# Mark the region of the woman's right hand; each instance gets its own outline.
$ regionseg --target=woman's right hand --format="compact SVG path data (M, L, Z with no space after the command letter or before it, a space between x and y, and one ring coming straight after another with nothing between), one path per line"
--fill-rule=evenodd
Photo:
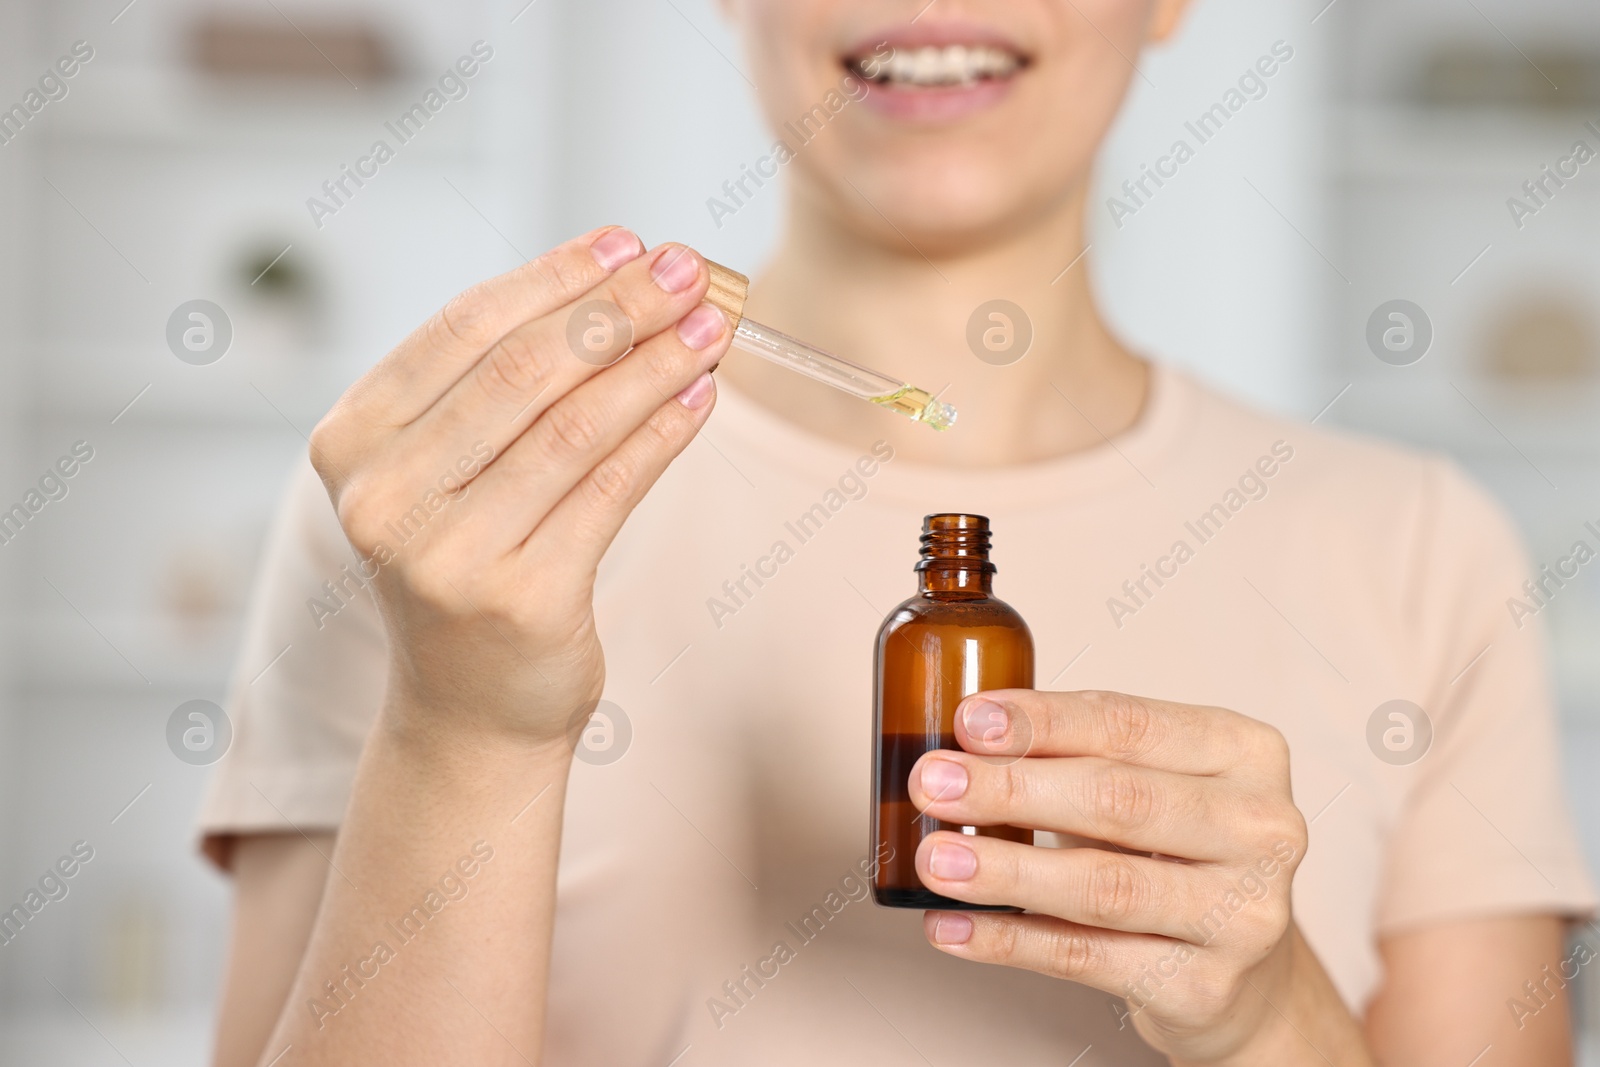
M637 237L623 229L605 227L455 297L346 392L311 435L311 456L377 596L391 651L386 725L431 739L479 730L545 744L567 737L601 693L605 668L591 613L596 566L628 514L704 423L715 396L709 370L721 359L732 333L725 315L704 301L709 277L704 260L679 244L645 252ZM600 366L626 343L630 323L634 348L614 364ZM623 342L606 349L619 312Z

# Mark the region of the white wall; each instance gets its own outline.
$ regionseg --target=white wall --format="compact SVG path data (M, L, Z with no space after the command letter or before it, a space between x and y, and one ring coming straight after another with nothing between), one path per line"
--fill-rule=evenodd
M1141 57L1130 104L1115 130L1102 162L1100 203L1093 213L1096 272L1109 316L1139 348L1191 370L1229 391L1285 413L1311 416L1318 408L1330 292L1346 285L1330 256L1323 175L1327 81L1335 38L1307 5L1276 0L1198 0L1176 40ZM1203 146L1184 126L1217 102L1279 40L1294 52L1268 80L1265 96L1247 103ZM1142 208L1116 226L1104 202L1182 138L1197 152Z

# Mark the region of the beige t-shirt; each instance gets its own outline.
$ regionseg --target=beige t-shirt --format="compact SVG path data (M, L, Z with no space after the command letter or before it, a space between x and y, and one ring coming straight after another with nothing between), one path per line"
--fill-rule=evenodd
M1539 626L1515 627L1506 606L1529 572L1502 512L1446 461L1247 411L1170 369L1158 369L1141 422L1106 446L1045 463L973 472L914 465L865 434L855 448L818 439L779 421L725 384L709 426L632 516L602 566L595 611L608 662L609 735L597 726L572 777L561 856L548 1063L667 1064L774 1064L959 1062L1161 1064L1119 1021L1115 997L1041 976L958 961L925 944L919 912L876 909L854 871L868 857L872 652L876 628L893 606L912 594L921 518L932 511L982 512L993 519L996 593L1018 609L1035 634L1039 689L1108 689L1233 709L1277 726L1292 745L1294 798L1310 822L1310 850L1294 882L1295 916L1347 1002L1359 1010L1381 980L1376 936L1436 921L1494 913L1587 911L1595 900L1562 797ZM370 593L335 602L322 587L354 559L310 467L298 472L269 543L230 706L235 740L216 770L200 821L211 856L226 864L227 834L338 826L364 736L384 694L385 641ZM1420 760L1424 724L1373 713L1395 699L1423 708L1433 736Z

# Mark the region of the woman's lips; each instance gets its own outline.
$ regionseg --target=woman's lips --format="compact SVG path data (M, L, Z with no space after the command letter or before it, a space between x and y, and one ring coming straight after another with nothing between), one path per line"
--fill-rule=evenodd
M845 54L844 65L871 85L863 103L876 112L899 121L939 123L958 119L1000 104L1026 69L1029 57L1013 41L990 27L958 22L927 22L887 28L864 39Z
M953 121L995 106L1011 93L1018 73L1002 78L985 79L966 85L935 87L914 87L873 82L861 103L876 113L898 121L935 123Z

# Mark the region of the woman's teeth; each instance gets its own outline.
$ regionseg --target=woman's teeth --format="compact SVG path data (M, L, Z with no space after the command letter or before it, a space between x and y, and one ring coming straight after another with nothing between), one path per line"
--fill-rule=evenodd
M879 84L931 87L972 84L983 78L1003 78L1015 73L1022 65L1020 58L1012 52L987 46L968 46L954 45L941 48L929 46L913 50L897 50L884 61L869 57L853 64L858 73Z

